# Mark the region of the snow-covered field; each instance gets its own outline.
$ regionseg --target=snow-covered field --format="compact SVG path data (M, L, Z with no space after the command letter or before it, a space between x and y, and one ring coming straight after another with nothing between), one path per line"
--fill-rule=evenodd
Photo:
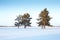
M41 29L40 27L34 28L34 27L23 29L25 28L19 28L19 29L16 27L0 27L0 40L60 40L60 27L48 27L45 29Z

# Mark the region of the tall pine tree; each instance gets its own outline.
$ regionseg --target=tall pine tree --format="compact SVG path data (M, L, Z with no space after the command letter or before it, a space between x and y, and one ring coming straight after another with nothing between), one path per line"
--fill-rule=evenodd
M45 28L45 26L50 26L50 22L49 24L50 19L51 19L49 15L48 16L49 12L47 10L47 8L46 8L42 11L41 12L39 15L39 17L38 22L39 20L38 25L39 27L41 24L42 28Z

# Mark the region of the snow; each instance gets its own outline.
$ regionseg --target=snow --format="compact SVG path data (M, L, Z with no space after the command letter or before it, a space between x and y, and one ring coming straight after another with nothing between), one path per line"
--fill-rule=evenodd
M19 29L16 27L0 27L0 40L59 40L60 38L59 39L60 35L60 27L46 27L46 29L41 29L41 27L35 27L37 28L33 27L29 28L27 27L26 29L22 28L19 28Z

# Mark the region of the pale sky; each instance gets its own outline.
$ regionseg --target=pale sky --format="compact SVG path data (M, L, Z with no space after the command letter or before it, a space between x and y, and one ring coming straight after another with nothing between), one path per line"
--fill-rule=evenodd
M49 14L52 18L53 19L49 22L53 25L55 25L59 26L60 24L60 17L59 19L60 15L60 7L59 9L60 5L60 0L0 0L0 25L14 25L15 20L14 20L16 17L17 16L20 14L29 13L33 19L31 20L32 24L32 26L38 26L36 24L37 20L36 19L38 18L38 14L45 8L47 8L49 12Z

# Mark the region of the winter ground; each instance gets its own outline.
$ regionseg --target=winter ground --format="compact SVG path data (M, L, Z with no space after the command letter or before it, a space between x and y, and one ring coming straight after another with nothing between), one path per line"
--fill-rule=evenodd
M16 27L0 27L0 40L60 40L60 27L46 27L46 29L42 29L39 27L34 28L34 27L23 29L25 28L19 28L19 29Z

